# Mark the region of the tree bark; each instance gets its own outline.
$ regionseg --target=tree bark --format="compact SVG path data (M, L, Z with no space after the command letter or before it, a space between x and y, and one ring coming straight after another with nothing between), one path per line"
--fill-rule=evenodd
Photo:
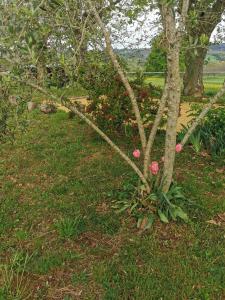
M186 71L184 77L184 89L183 91L185 96L202 97L204 93L203 76L203 72L204 62L207 52L207 44L205 48L201 47L201 37L204 36L210 40L212 33L216 27L221 21L225 8L225 0L203 1L190 0L189 3L189 9L188 7L190 13L194 11L197 15L196 22L194 26L190 24L186 24L187 37L191 37L193 41L197 41L197 47L195 47L186 51L185 58ZM194 55L194 48L197 52L197 55ZM179 2L181 3L184 1L182 0Z
M168 56L168 75L170 79L168 83L168 114L166 134L165 148L164 161L164 166L162 182L163 191L166 193L169 189L172 181L174 166L175 158L176 136L177 120L178 122L180 100L181 96L181 80L179 70L179 46L177 45L169 51Z
M179 65L180 42L182 35L183 20L180 26L177 31L176 24L175 15L173 9L167 5L162 8L162 16L163 14L165 32L167 39L167 68L168 76L167 74L168 96L168 113L166 135L165 143L164 166L162 179L161 184L163 192L167 193L170 187L172 181L174 166L175 158L176 136L177 120L178 122L180 100L181 96L181 81Z
M194 49L187 50L185 57L185 64L186 68L184 76L183 85L184 83L184 88L183 92L185 96L202 97L203 97L204 93L203 76L203 72L205 57L206 59L207 49L205 48L200 48L196 49L196 55L193 50Z
M147 180L148 177L148 167L151 161L151 155L152 149L156 134L165 110L168 95L168 91L167 78L166 81L162 97L161 98L159 107L150 133L146 148L144 159L144 175Z

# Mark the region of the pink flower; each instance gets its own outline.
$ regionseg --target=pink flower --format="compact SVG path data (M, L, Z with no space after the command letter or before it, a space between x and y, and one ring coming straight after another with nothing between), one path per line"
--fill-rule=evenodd
M149 167L149 169L153 175L157 175L157 174L159 170L159 166L158 162L154 161L153 161Z
M182 144L177 144L176 147L176 151L177 153L181 152L183 148Z
M141 151L137 149L133 151L133 155L135 158L139 158L141 154L140 152Z

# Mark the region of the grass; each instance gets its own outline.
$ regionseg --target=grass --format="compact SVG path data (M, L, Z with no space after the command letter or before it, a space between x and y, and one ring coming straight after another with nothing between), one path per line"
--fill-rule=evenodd
M221 88L224 81L224 76L222 75L218 75L214 76L210 75L206 75L205 77L204 75L204 81L205 93L206 97L210 97L216 94L220 89ZM147 77L145 81L147 83L151 83L156 86L163 87L164 83L164 79L163 77L151 76L152 77ZM225 98L223 96L222 100L224 103ZM188 99L189 102L192 99Z
M192 220L191 224L173 223L165 225L157 221L151 230L142 235L138 233L134 220L125 214L118 215L110 208L111 204L107 194L121 186L124 179L129 177L130 171L117 155L85 125L77 119L70 120L65 112L59 112L53 115L45 115L35 112L30 115L30 125L27 132L12 145L2 145L0 164L1 188L0 215L0 300L49 299L147 299L225 299L225 238L224 222L220 227L206 222L225 211L224 175L220 172L224 165L222 160L214 161L196 154L188 147L177 158L175 178L183 188L186 195L194 204L187 209ZM157 159L161 154L162 139L159 135L154 157ZM128 145L131 154L134 145L132 141Z

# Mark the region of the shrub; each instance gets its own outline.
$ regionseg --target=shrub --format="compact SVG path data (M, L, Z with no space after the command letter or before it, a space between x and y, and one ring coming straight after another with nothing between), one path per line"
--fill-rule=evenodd
M46 67L47 76L46 77L46 86L50 87L53 86L59 88L61 88L65 86L69 83L69 78L65 70L62 66L58 65L52 65Z
M157 213L161 222L166 223L173 221L182 220L180 221L188 222L189 220L188 216L183 208L187 206L188 200L184 196L182 192L182 188L173 183L167 193L164 193L161 188L158 184L158 177L152 178L152 193L144 197L140 197L141 193L141 185L137 189L137 184L138 178L133 176L127 180L121 188L109 194L109 197L113 199L113 207L117 213L122 213L126 211L131 215L137 220L137 226L140 230L144 230L149 229L152 225L154 221L154 213L158 212Z
M221 108L216 108L211 110L197 127L195 131L192 134L189 139L189 143L193 146L193 148L197 153L201 151L202 146L213 156L224 156L225 152L225 108L219 107ZM189 123L188 126L183 128L181 132L179 132L177 137L178 141L182 140L190 125ZM190 115L194 116L198 115L200 110L199 106L194 105L196 106L192 106L191 113Z
M108 58L96 53L92 53L87 57L81 73L80 80L81 84L89 93L91 102L85 111L92 116L97 125L104 130L112 132L127 133L131 132L131 129L136 129L135 117L133 113L131 102L128 94L120 78L114 69ZM130 82L133 88L139 105L141 114L144 119L144 123L147 124L152 121L157 111L158 105L158 101L153 99L153 94L154 88L152 85L146 86L144 84L144 78L141 73L138 73L134 81ZM157 88L157 92L159 95L159 91Z
M215 156L223 156L225 153L225 108L218 108L210 111L204 121L202 125L199 129L200 131L202 140L205 147L209 152L210 153Z

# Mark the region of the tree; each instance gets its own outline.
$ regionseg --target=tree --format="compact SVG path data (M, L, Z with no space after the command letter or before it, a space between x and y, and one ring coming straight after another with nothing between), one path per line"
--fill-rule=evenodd
M161 40L162 35L158 35L160 36L155 37L152 42L151 45L150 53L147 60L146 65L146 71L149 72L165 72L166 70L166 51L164 47L163 48L163 43L162 38Z
M51 10L46 10L49 14L47 21L52 33L51 38L52 45L46 51L48 61L62 61L63 65L69 68L75 68L78 72L80 68L79 55L82 43L87 38L91 49L97 49L98 53L107 53L116 72L126 91L126 96L129 97L138 128L141 150L136 149L133 154L136 159L142 153L143 161L138 163L135 161L100 128L96 125L91 117L80 110L78 105L67 98L63 90L58 96L35 80L29 73L21 71L26 64L32 62L33 56L25 39L28 29L21 26L23 34L11 30L11 38L6 38L10 32L7 20L15 16L4 6L7 18L3 18L4 28L4 36L0 38L4 49L9 51L3 51L3 61L8 62L9 77L18 82L40 92L56 101L60 99L62 103L82 119L94 130L112 147L140 178L141 185L137 185L139 196L139 202L144 205L143 198L150 200L153 184L163 197L169 192L172 185L174 167L176 152L181 150L191 133L210 108L225 92L225 83L221 90L204 109L188 131L181 144L176 145L176 131L181 93L180 56L183 38L187 32L186 27L188 16L189 0L184 0L180 12L172 1L156 1L159 8L167 59L167 75L166 82L160 102L156 117L151 127L146 130L137 99L124 69L113 48L112 35L109 30L112 21L110 17L116 13L123 11L124 3L112 1L102 1L99 9L99 1L86 0L82 2L87 13L82 20L72 22L68 15L68 4L75 3L68 0L60 3L54 11L54 18ZM152 150L159 125L165 110L166 105L168 109L164 156L164 166L160 175L158 163L153 161ZM80 42L77 42L73 29L78 26L83 37ZM54 40L60 41L64 44L58 58ZM42 12L39 6L35 11L40 19ZM72 15L76 15L78 7L75 5L70 8L75 10ZM147 208L151 211L151 202L147 204ZM54 29L65 27L64 31ZM149 0L144 3L149 8ZM180 208L176 213L181 213ZM56 55L54 60L52 53ZM155 175L159 176L156 181ZM33 18L34 14L29 17Z
M165 45L166 45L166 41L165 37L163 40L163 35L162 33L153 39L153 40L151 44L150 54L149 55L146 64L146 71L149 72L166 72L167 62L167 57L166 53L167 53ZM181 49L179 62L180 66L180 70L183 72L185 68L184 59L184 53L183 46Z
M204 93L203 76L203 69L208 47L210 42L211 35L215 28L221 21L222 16L225 10L225 1L217 0L211 0L207 1L203 0L198 1L194 0L190 0L188 12L189 16L186 28L187 32L186 39L188 44L186 49L185 58L185 63L186 69L184 77L184 90L183 92L185 96L191 96L202 97Z

